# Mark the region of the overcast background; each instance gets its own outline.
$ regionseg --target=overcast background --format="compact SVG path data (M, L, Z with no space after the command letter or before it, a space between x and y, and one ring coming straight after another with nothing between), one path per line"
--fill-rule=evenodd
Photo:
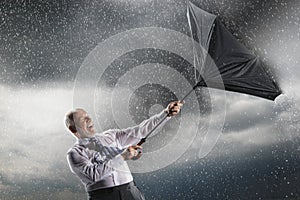
M0 113L1 140L0 151L0 199L84 199L86 195L80 181L70 172L66 159L66 152L76 140L63 127L63 115L73 106L73 88L76 74L84 59L97 45L111 36L133 28L153 26L167 28L188 34L185 12L185 0L164 0L109 0L84 2L80 1L19 1L0 1ZM217 105L221 107L226 106L226 116L222 134L213 150L204 158L197 158L199 147L197 139L181 158L168 167L152 172L134 175L137 184L148 199L300 199L300 112L299 76L300 48L300 4L298 0L276 0L272 1L262 0L207 0L203 1L191 1L205 10L218 15L227 28L244 44L263 59L266 64L276 72L277 79L284 93L274 102L241 94L226 93L226 105Z

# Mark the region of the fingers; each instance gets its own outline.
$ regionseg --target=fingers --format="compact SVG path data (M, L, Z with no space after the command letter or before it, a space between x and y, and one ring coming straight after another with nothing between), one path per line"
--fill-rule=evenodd
M182 101L174 101L173 103L172 101L169 105L167 110L168 116L173 116L179 113L181 109L182 105L183 107L184 102Z
M139 152L137 155L132 158L132 160L136 160L140 158L142 156L142 152Z
M131 159L139 154L139 150L143 148L142 147L138 145L133 146L128 147L128 149L127 149L129 152L130 153L128 158Z
M136 149L134 150L142 149L142 146L138 145L131 146Z
M142 146L138 145L134 145L136 146L132 146L135 150L134 155L131 159L131 160L135 160L139 159L142 155L142 151L140 150L142 150Z
M173 102L172 102L169 104L169 108L172 109L179 109L183 106L184 102L182 101L175 101Z
M174 103L174 106L181 106L179 107L183 106L184 102L185 101L175 101L171 103Z

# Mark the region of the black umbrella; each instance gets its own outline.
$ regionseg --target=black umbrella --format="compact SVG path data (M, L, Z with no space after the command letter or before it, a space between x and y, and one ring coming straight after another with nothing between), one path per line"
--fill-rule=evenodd
M190 2L188 0L187 5L187 16L192 37L199 43L200 47L194 47L195 55L197 63L196 64L199 68L201 74L199 86L207 86L215 88L219 88L221 85L215 82L215 78L220 75L224 85L224 89L228 91L238 92L252 95L272 100L281 94L281 90L267 72L263 64L256 55L252 53L242 44L223 26L218 17L202 10ZM216 66L215 68L210 67L212 64Z
M194 59L196 85L181 99L182 101L194 91L197 87L207 87L221 89L228 91L243 93L260 97L271 100L274 100L281 92L280 88L270 76L257 56L252 53L242 44L223 26L218 17L199 8L187 0L187 18L189 25L192 38L193 39L198 42L199 46L193 45ZM167 117L167 116L159 122L148 135L139 142L138 145L142 145L153 132Z

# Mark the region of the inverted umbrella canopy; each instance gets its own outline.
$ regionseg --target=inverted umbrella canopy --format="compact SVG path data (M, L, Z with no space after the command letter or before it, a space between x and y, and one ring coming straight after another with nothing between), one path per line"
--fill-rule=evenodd
M192 93L197 87L203 87L203 86L222 89L229 91L244 93L260 97L271 100L274 100L281 92L278 86L265 70L260 60L243 45L235 39L231 33L223 26L217 17L199 8L190 2L188 0L187 7L187 16L192 38L198 42L199 46L193 44L195 75L195 79L196 83L192 90L191 90L184 96L182 100ZM141 146L152 133L167 117L165 117L149 132L147 136L137 144Z
M192 36L201 46L193 49L195 52L196 67L197 65L201 75L198 79L200 82L199 86L207 86L215 88L224 88L225 90L253 95L271 100L274 100L277 96L281 94L281 90L275 82L266 71L262 63L257 56L252 53L242 44L223 26L218 17L199 8L189 1L187 3L187 16ZM220 81L213 81L220 75L224 85L220 85ZM212 61L216 67L212 68L210 66Z

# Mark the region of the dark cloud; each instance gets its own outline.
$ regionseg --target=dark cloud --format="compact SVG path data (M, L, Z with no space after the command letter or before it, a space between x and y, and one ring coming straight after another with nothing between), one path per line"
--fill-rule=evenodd
M88 3L79 1L66 2L62 1L1 1L1 28L1 60L4 71L1 75L2 82L11 84L30 83L51 80L73 80L80 65L88 53L99 43L110 36L132 28L154 26L176 30L189 35L185 13L185 0L179 1L147 1L143 2L131 1L92 1ZM261 29L267 29L271 32L280 31L274 23L278 21L291 21L283 26L285 31L291 26L295 26L296 15L289 16L290 9L296 9L295 2L291 1L282 3L274 1L265 1L261 2L251 1L194 1L195 4L208 11L218 15L225 24L240 40L257 53L264 54L264 50L256 46L255 39L260 38L268 38L265 33L261 33Z
M210 155L215 154L220 155L213 158L210 156L200 160L191 162L182 162L153 173L141 174L136 174L135 177L138 182L149 199L241 199L282 199L284 198L291 199L299 197L300 191L297 185L299 172L295 167L300 158L298 152L295 152L296 143L290 142L284 142L278 144L266 147L257 146L257 149L248 152L240 153L235 157L235 148L240 149L239 144L227 144L230 150L224 152L225 146L219 143L220 148L216 148ZM183 156L188 156L188 153Z
M140 1L136 0L74 1L1 1L0 6L0 84L1 137L0 156L0 199L82 199L86 197L82 184L69 170L64 154L72 144L73 138L65 132L62 121L64 114L72 105L72 86L78 70L86 56L101 42L113 35L134 28L149 26L168 28L189 35L185 14L185 0L169 0L165 1L151 0ZM207 0L193 2L202 8L219 16L221 20L230 31L251 50L263 57L267 66L274 66L286 96L275 103L244 95L227 93L227 105L217 105L217 110L227 109L224 132L220 137L217 144L206 158L199 159L198 154L202 141L196 139L187 152L174 164L154 172L134 175L138 184L148 199L268 199L299 198L299 150L300 117L298 88L300 84L298 80L299 50L299 1L274 1ZM209 122L209 114L205 113L208 121L205 129L214 129L214 123L222 123L222 120ZM218 98L222 98L218 94L213 93Z

